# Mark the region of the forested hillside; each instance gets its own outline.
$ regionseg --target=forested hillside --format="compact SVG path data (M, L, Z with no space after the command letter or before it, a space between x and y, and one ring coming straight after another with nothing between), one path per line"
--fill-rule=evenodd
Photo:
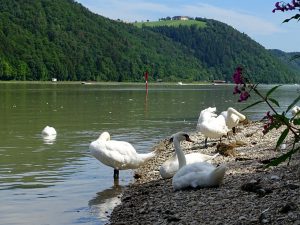
M279 60L258 44L245 35L222 23L211 20L197 19L198 26L191 21L187 21L179 26L167 26L165 21L157 21L154 26L146 23L138 27L139 23L129 24L118 21L114 21L92 13L80 4L70 0L1 0L0 5L0 80L50 80L54 77L59 80L106 81L143 81L143 73L148 70L152 80L160 79L164 81L209 81L215 79L223 79L229 81L236 65L244 65L255 81L267 83L299 82L298 71L290 69L283 60Z
M299 81L300 71L291 70L285 61L280 60L263 47L254 41L245 34L239 32L233 28L223 23L213 20L209 20L200 18L196 18L197 21L201 21L206 23L205 28L200 28L195 25L189 26L181 26L177 27L171 26L155 26L144 24L143 29L151 30L164 35L192 50L194 56L198 59L214 74L215 78L229 80L236 65L241 65L245 67L248 74L250 75L253 81L267 83L277 83L294 82Z
M155 79L159 78L168 80L177 79L203 80L209 77L209 72L202 66L200 61L191 56L187 50L163 36L149 31L143 31L131 25L107 19L92 13L85 8L71 0L32 0L28 1L2 0L0 4L0 80L48 80L54 77L60 80L139 81L143 79L143 74L148 68Z
M273 55L281 60L286 64L292 69L296 72L299 72L300 70L300 59L299 57L293 58L295 56L299 56L300 54L300 52L293 52L287 53L280 50L272 49L273 50L269 50Z

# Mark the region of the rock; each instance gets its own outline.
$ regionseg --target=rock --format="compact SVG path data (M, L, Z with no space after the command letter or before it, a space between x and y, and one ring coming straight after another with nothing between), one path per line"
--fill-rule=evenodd
M275 180L276 181L280 180L280 177L276 175L272 175L271 178L271 180Z
M298 207L295 203L291 202L289 203L288 203L283 206L282 207L279 211L279 212L283 213L287 213L291 211L297 210L298 208Z

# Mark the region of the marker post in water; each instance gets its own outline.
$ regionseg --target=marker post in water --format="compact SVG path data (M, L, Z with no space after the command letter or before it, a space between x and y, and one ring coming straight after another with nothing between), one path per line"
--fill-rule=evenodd
M146 93L148 93L148 72L146 69L146 73L145 71L144 75L146 87Z

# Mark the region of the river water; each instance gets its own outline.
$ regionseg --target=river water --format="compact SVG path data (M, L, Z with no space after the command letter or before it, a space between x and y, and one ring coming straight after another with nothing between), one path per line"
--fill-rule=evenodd
M195 132L199 112L206 107L213 106L220 112L231 106L239 110L250 103L237 103L237 96L232 95L233 86L227 85L180 85L150 84L148 94L143 84L71 84L49 83L45 84L37 83L0 83L0 224L12 225L17 224L36 225L49 224L53 225L74 224L104 224L114 206L120 202L119 194L128 183L133 182L133 171L120 171L120 180L118 185L113 183L113 169L103 165L91 156L88 150L89 143L96 139L102 131L109 131L112 139L128 141L134 145L138 152L149 152L155 143L179 131ZM284 110L298 94L298 85L284 85L273 94ZM268 109L263 103L244 112L251 119L260 119ZM55 140L44 140L41 135L41 131L47 125L55 127L58 133ZM260 86L263 93L272 86ZM254 93L250 101L255 101Z

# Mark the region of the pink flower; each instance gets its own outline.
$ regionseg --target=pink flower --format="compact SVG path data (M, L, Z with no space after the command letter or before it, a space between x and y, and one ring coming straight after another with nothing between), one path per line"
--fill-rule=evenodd
M241 92L241 91L238 86L237 84L234 88L233 94L240 94Z
M239 102L246 101L250 96L250 94L246 91L242 92L241 91L240 97L238 101Z
M242 74L242 69L241 67L237 67L234 74L233 75L233 79L235 84L244 84Z

